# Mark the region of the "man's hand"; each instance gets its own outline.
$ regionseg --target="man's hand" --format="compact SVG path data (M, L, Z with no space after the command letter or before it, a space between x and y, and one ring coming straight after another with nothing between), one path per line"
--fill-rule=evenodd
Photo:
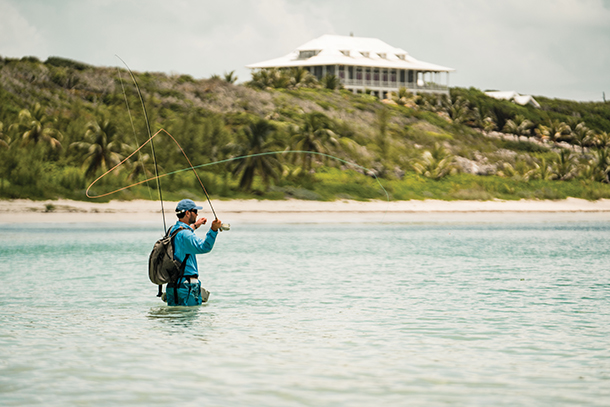
M215 219L212 223L211 225L211 229L214 231L218 231L220 228L222 224L222 223L219 219Z
M202 218L197 219L195 223L191 225L194 227L194 229L198 229L199 227L207 222L207 219L202 217Z

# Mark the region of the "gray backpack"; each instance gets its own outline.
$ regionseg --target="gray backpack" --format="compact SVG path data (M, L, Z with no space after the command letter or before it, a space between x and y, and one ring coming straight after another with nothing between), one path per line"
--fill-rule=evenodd
M176 283L182 277L189 254L187 254L183 262L174 259L174 239L178 232L179 232L187 227L179 227L170 234L171 228L167 231L166 235L155 243L152 251L149 257L149 278L152 283L159 286L158 298L162 296L162 284Z

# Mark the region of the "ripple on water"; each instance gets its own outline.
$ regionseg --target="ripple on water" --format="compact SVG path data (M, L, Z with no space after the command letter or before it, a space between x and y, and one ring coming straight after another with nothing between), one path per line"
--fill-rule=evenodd
M0 405L211 405L322 406L351 405L605 405L610 398L608 383L610 367L610 312L609 255L604 245L610 225L600 224L479 225L392 225L385 228L351 225L243 225L221 235L213 252L200 258L203 284L212 292L209 304L195 308L168 308L155 297L156 288L147 281L146 266L150 247L159 234L156 229L130 225L95 227L80 225L57 225L52 228L0 226L0 262L12 265L11 270L0 269L5 294L0 299Z

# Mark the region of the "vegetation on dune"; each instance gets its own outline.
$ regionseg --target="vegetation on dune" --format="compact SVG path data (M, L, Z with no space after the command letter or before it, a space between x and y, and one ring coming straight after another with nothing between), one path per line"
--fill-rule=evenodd
M209 191L216 198L313 199L386 199L377 179L392 199L562 199L570 196L589 199L610 198L610 103L564 101L539 97L540 109L490 98L477 89L451 88L449 96L415 95L402 88L383 102L366 93L354 94L341 88L338 78L331 75L319 81L305 69L277 70L254 71L251 82L237 86L234 71L199 81L187 75L167 75L160 73L134 73L146 104L151 130L166 129L181 145ZM118 164L147 140L149 135L140 100L128 73L122 69L100 68L54 56L43 62L35 58L0 59L0 198L57 198L86 199L85 190L92 181ZM164 197L203 199L202 191L179 147L163 131L153 139L159 171ZM155 172L151 146L147 146L94 185L92 192L99 195L153 177ZM155 199L157 182L144 183L103 199ZM231 159L254 154L259 155L243 159Z

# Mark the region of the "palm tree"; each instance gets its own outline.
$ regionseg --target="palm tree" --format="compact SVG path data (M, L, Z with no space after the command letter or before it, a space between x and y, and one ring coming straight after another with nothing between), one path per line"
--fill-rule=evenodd
M594 181L607 183L609 182L610 164L610 149L600 149L593 152L593 157L583 169L581 175Z
M518 181L523 181L527 182L536 172L536 168L532 169L528 166L527 162L520 159L516 161L514 166L509 163L505 162L500 164L500 168L497 174L499 176L512 178Z
M267 89L273 87L272 70L267 69L263 69L259 71L253 71L251 75L252 79L248 84L252 87L260 89Z
M333 90L338 89L342 89L343 87L340 80L339 79L336 75L327 75L322 78L321 83L322 87L326 89L330 89Z
M228 73L226 71L224 74L224 80L229 83L233 84L237 81L238 77L234 74L235 72L234 70Z
M82 165L86 168L85 176L93 176L100 169L106 171L119 163L122 159L120 152L121 149L127 147L116 139L118 131L114 123L105 118L100 118L87 124L84 137L85 141L72 143L70 146L87 151Z
M544 140L550 140L556 144L561 137L570 133L570 128L564 122L560 122L557 120L553 120L548 123L548 125L539 125L535 131L538 137Z
M484 114L477 106L472 109L471 115L474 122L475 127L482 129L485 134L487 134L496 128L496 124L491 116L487 110Z
M464 123L470 119L470 113L468 101L460 96L458 96L455 100L451 100L451 98L444 99L445 111L448 115L451 120L454 124L460 124Z
M512 119L507 120L503 129L503 132L507 133L512 134L516 137L523 136L529 137L531 134L530 130L534 123L532 122L521 115L516 115L513 121Z
M454 168L454 156L452 155L444 148L437 143L435 143L435 147L430 151L426 150L422 155L421 159L418 160L412 165L414 170L419 174L431 179L439 179L450 173Z
M295 150L309 151L319 153L328 154L330 150L328 144L339 145L336 136L332 129L332 122L327 116L319 112L313 112L305 115L303 125L297 128L295 133L291 138L291 144ZM304 154L302 157L302 167L305 172L311 170L312 154Z
M21 135L24 145L32 143L36 145L40 142L47 143L53 149L57 149L61 148L61 144L59 140L61 133L53 127L54 119L49 118L39 103L36 103L32 111L25 109L21 110L18 116L18 122L10 126L10 129L16 129Z
M318 82L317 78L313 75L306 69L302 67L295 67L290 70L289 73L292 87L298 88L305 87L313 88L318 86Z
M138 179L138 177L142 176L148 179L154 177L155 171L155 166L154 162L149 154L142 154L139 158L139 162L134 162L130 164L131 171L128 176L127 179L131 181ZM158 166L158 169L161 173L163 170L162 166Z
M603 173L602 182L606 183L610 182L609 178L610 170L610 149L605 148L597 151L596 158L596 162L597 168L601 175Z
M549 165L544 157L540 157L540 164L534 163L535 167L534 174L537 178L544 180L554 180L557 176L553 171L551 165Z
M600 149L604 149L608 147L610 147L610 133L606 132L602 132L594 136L594 144Z
M291 85L291 80L290 75L285 72L284 70L280 70L276 68L270 69L263 69L259 71L252 73L252 81L249 82L249 85L255 88L262 89L277 88L275 89L284 88L289 88Z
M567 180L573 177L576 169L574 157L570 151L563 148L557 156L557 159L553 162L552 167L553 171L556 175L559 180Z
M497 126L493 118L489 116L488 116L484 118L482 128L485 133L489 134L489 133L497 128Z
M577 144L581 147L581 151L584 156L584 145L592 140L594 136L594 132L588 128L586 126L584 122L581 122L576 125L572 131L572 135Z
M262 176L265 185L269 185L269 178L278 179L282 169L281 164L275 155L264 155L252 156L254 155L276 150L282 147L281 142L274 137L276 130L275 126L269 121L264 119L259 119L245 126L242 130L240 144L236 144L232 146L236 157L247 157L237 160L231 174L236 176L241 173L239 188L246 191L250 191L256 174Z

